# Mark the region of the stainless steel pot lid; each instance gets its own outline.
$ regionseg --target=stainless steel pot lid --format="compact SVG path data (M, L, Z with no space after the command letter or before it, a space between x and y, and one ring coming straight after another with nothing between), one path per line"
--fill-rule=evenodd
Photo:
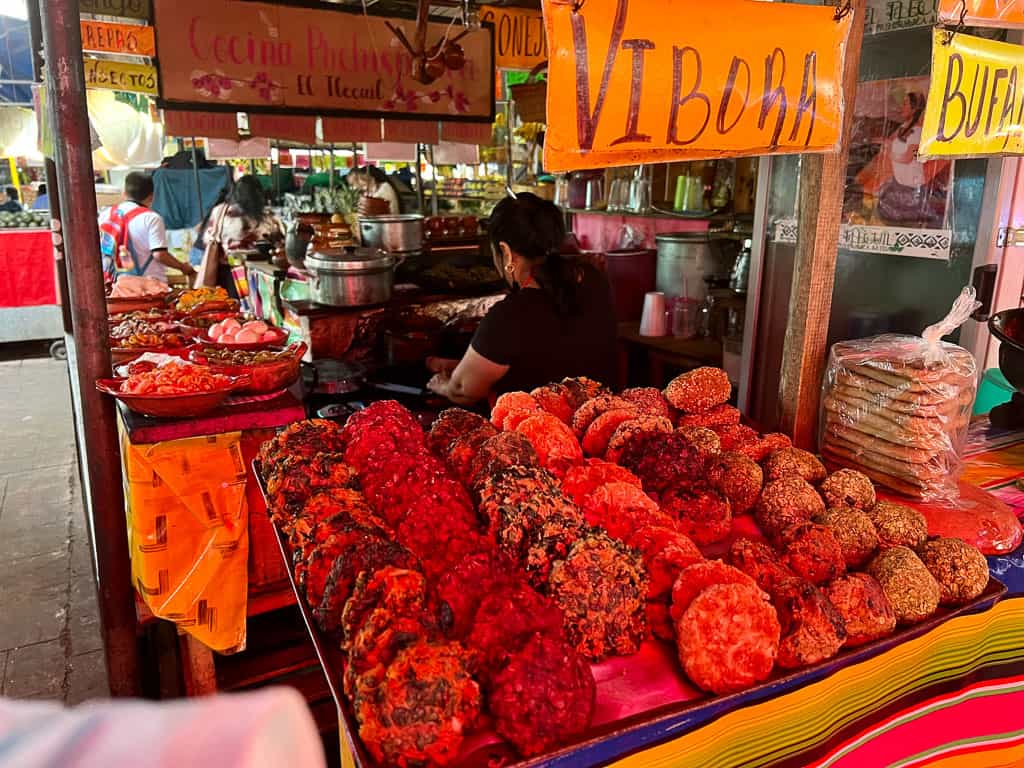
M389 269L395 265L396 261L395 257L378 249L350 246L339 248L315 250L306 256L306 266L316 270L343 272L351 272L371 270L382 270Z
M657 234L655 237L656 242L675 243L707 243L711 239L709 232L672 232L668 233Z

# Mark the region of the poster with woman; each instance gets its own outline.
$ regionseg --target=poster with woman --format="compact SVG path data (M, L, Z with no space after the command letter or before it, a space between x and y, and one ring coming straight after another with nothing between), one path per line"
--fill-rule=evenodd
M845 192L841 246L854 250L883 251L930 258L948 258L951 243L947 214L950 205L953 163L948 160L921 162L917 157L929 79L925 76L859 83L857 94Z

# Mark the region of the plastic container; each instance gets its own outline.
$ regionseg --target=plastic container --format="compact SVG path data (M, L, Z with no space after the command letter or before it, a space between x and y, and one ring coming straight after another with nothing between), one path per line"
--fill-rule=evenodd
M980 415L987 414L994 408L1010 401L1016 389L1006 380L1004 375L996 368L986 370L983 375L973 409L973 415Z
M604 258L605 268L610 285L617 318L621 321L635 321L639 319L643 308L644 296L655 288L657 256L655 251L646 249L624 249L607 251Z

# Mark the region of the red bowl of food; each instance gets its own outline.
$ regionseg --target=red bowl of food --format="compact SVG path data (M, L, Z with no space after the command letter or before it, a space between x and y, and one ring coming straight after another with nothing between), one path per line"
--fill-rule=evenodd
M177 418L201 416L214 410L222 404L232 393L249 384L248 377L223 376L217 375L213 386L194 392L159 392L142 394L124 390L128 384L137 374L127 378L100 379L96 383L97 390L114 397L122 402L132 411L148 416L162 418ZM148 375L154 371L147 371Z
M267 332L267 339L254 342L217 341L211 338L208 329L195 338L205 346L242 351L252 351L279 348L286 344L289 336L288 332L278 328L270 327Z
M289 387L299 379L301 360L307 349L305 344L300 342L282 350L248 350L230 349L211 345L194 347L189 356L190 361L208 366L214 372L229 376L248 376L252 382L238 392L248 394L269 394Z
M195 315L191 315L178 323L183 332L188 334L193 337L201 337L214 325L228 319L235 319L240 323L244 322L243 316L237 312L229 311L218 311L214 312L206 312Z
M187 360L193 345L175 346L135 346L121 347L111 345L111 351L112 363L116 365L132 361L147 353L165 354Z

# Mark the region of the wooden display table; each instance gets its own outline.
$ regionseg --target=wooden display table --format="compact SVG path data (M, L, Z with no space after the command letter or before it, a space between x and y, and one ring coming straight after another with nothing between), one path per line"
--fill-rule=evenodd
M663 388L667 383L666 368L683 371L703 366L722 366L722 345L720 341L710 338L681 339L672 336L656 337L640 336L638 321L620 323L618 332L619 344L619 383L623 386L628 386L631 357L638 352L646 355L648 366L649 386Z

